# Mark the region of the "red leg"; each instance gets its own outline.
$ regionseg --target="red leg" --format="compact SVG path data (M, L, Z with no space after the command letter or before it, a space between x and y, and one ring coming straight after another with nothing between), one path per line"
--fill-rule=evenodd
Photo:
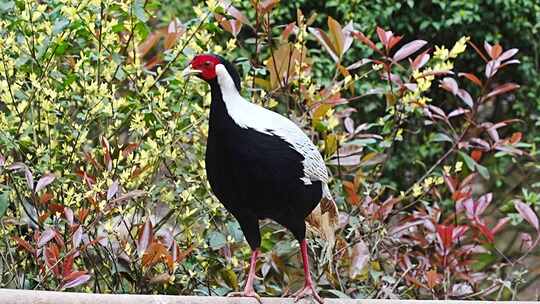
M253 251L251 257L250 262L250 266L249 270L248 275L244 289L242 292L231 292L226 296L233 297L252 297L256 299L260 303L262 303L259 295L255 291L253 287L254 277L255 279L256 265L257 259L261 251L257 248L257 249Z
M302 240L300 245L301 249L305 279L305 283L303 288L294 294L295 298L294 303L301 299L311 294L314 299L319 303L323 304L323 301L316 291L311 276L309 268L309 263L307 250L308 250L306 239Z

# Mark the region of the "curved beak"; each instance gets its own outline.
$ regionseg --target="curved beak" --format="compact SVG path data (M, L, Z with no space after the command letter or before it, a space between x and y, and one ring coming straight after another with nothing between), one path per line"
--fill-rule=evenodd
M192 70L191 65L189 65L183 70L182 75L186 80L190 75L199 74L203 72L201 70L193 69Z

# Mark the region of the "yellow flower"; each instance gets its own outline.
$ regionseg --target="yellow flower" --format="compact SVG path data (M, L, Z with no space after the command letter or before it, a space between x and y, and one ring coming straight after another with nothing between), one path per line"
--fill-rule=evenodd
M443 60L447 60L449 56L449 52L447 48L444 46L440 46L442 47L435 46L434 58L435 58L445 61Z
M455 172L460 172L462 169L463 165L464 164L460 161L456 163L455 168Z
M453 63L449 61L445 61L445 62L435 64L434 69L434 70L439 71L448 71L453 69Z
M75 20L76 18L77 13L77 9L74 7L67 6L63 6L62 9L61 9L65 16L71 21Z
M455 58L460 54L464 52L466 48L466 44L470 39L470 37L466 36L464 36L457 41L451 50L449 54L450 59L451 58Z
M373 66L372 64L372 69L376 71L377 71L383 68L383 65L381 64L374 64Z
M413 78L416 79L420 78L422 77L423 73L418 70L414 70L412 74Z
M420 97L417 101L417 105L418 104L422 106L424 106L431 101L431 98L429 98L422 96L424 97Z
M421 78L417 79L418 89L420 92L424 92L430 89L432 83L430 79L427 77L423 77L425 78Z
M420 185L416 184L414 184L412 191L413 191L413 195L414 197L418 197L418 196L422 195L423 191L422 193L422 187Z
M443 167L443 171L448 175L449 175L451 170L451 166L446 165Z
M427 177L424 181L424 188L430 188L434 183L434 178L432 177Z

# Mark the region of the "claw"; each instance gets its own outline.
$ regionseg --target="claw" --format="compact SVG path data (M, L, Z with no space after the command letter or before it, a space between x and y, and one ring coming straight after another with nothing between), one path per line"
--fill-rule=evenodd
M323 304L324 302L320 296L318 294L312 284L306 284L302 289L293 294L295 303L304 298L308 296L312 296L318 303Z
M250 297L255 298L258 302L258 303L262 304L262 301L259 295L253 290L245 289L244 291L238 292L232 292L228 294L227 293L227 297Z

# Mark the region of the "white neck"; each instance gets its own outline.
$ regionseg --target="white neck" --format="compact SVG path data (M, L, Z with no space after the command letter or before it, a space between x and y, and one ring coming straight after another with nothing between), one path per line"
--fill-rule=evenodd
M240 97L240 93L238 91L232 78L223 64L219 64L215 67L218 83L221 89L223 95L227 95L231 97L236 95Z

